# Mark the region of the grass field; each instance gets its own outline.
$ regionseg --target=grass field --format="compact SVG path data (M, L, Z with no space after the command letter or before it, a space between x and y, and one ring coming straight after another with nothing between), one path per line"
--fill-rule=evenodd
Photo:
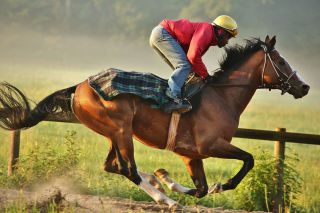
M135 200L152 200L124 177L105 173L102 168L109 146L103 138L95 134L81 125L44 122L23 132L21 138L21 159L36 147L42 144L49 146L58 153L65 149L64 138L68 131L76 131L77 145L80 150L80 161L75 167L73 173L73 179L81 192L103 195L131 198ZM272 130L278 127L285 127L290 132L320 134L320 91L310 89L310 94L302 100L295 100L289 95L281 96L279 91L258 91L241 118L240 127L245 128ZM50 71L36 70L31 71L17 70L11 67L4 72L2 68L0 72L0 80L8 81L24 91L30 99L37 101L54 91L77 83L96 72L88 72L84 71L76 72L48 70ZM287 144L286 149L287 154L297 153L300 161L296 164L296 168L303 179L301 193L298 198L298 202L306 212L320 212L320 172L319 167L320 159L319 154L320 146L310 145ZM151 173L158 168L166 168L170 173L172 178L187 186L193 186L192 182L187 173L183 162L174 154L167 151L152 149L135 142L135 155L138 169L145 172ZM209 185L219 181L224 182L234 174L241 167L242 163L234 160L206 159L205 166ZM234 208L236 201L232 190L224 193L207 196L201 199L196 199L174 193L168 195L184 204L202 204L212 207L221 206L227 208ZM266 141L257 141L246 139L236 139L232 142L239 147L250 152L257 158L263 149L273 153L273 143ZM1 130L0 135L1 140L0 147L0 176L6 175L7 165L9 132Z

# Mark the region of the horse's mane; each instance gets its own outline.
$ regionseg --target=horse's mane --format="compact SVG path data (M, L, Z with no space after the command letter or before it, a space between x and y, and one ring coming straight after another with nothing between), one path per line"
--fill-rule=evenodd
M218 79L221 75L230 73L231 71L235 70L242 64L247 60L256 52L261 49L261 45L265 43L258 38L254 38L250 40L246 39L246 42L244 46L237 44L233 46L224 48L225 52L225 54L223 55L221 60L219 60L220 69L214 73L214 77Z

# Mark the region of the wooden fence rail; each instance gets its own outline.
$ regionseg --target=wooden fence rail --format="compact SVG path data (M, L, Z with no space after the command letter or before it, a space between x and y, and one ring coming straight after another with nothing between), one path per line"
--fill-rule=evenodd
M307 144L320 145L320 135L306 134L287 132L285 128L278 128L274 131L264 130L246 129L240 128L236 131L235 137L242 138L255 139L262 140L275 141L274 148L274 154L276 162L277 177L273 177L275 181L277 192L274 198L274 203L273 212L284 212L283 182L284 169L285 149L285 143L288 142L303 144ZM16 130L11 132L10 137L10 154L8 164L8 175L12 175L19 157L20 141L20 130ZM71 123L79 123L73 114L58 114L56 115L47 117L46 121L62 122Z
M279 141L283 141L287 142L303 144L307 144L320 145L320 135L311 134L295 133L283 131L273 131L265 130L247 129L239 128L235 135L235 137L241 138L256 139L260 140Z

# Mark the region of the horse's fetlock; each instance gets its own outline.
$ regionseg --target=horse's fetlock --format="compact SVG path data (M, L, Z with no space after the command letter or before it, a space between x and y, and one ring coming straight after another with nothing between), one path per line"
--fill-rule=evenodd
M142 181L141 177L137 174L133 175L131 175L128 177L131 181L137 185L139 185L141 182Z
M187 191L186 194L193 196L195 196L197 192L197 189L191 189Z
M208 191L208 187L204 188L198 189L195 195L195 197L200 198L205 197L203 196L207 195Z
M230 185L229 183L229 189L232 190L236 188L237 186L237 184L235 184L231 183Z
M201 198L208 194L208 187L205 188L204 186L203 188L195 189L191 189L186 192L186 194L197 197L197 198Z
M231 180L228 180L228 182L222 186L222 189L225 190L231 190L235 189L238 185L239 183L233 180L233 179L229 179Z

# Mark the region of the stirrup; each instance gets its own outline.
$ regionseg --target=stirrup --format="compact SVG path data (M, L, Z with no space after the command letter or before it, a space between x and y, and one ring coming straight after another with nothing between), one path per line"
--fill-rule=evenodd
M174 101L172 101L164 105L164 107L163 107L165 112L170 113L176 111L179 113L185 113L190 111L191 109L192 111L192 106L189 101L185 99L183 100L180 99L178 104Z

